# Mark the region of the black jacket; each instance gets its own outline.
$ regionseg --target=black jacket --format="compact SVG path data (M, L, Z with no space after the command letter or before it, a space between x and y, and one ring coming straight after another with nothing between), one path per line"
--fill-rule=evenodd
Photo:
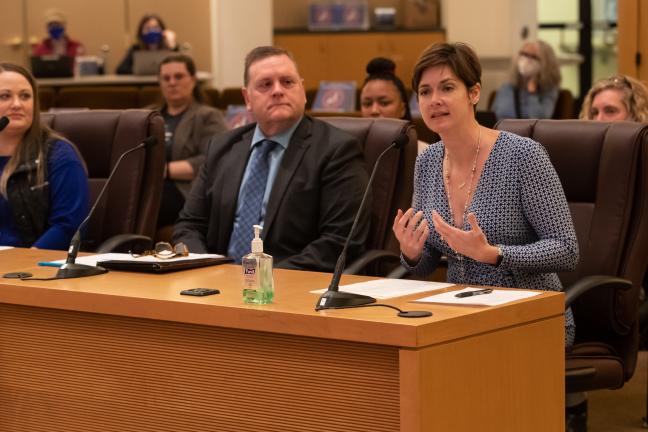
M276 267L321 271L332 271L351 227L368 181L368 176L361 149L356 139L347 133L324 122L305 116L295 131L282 159L267 205L263 231L264 251L273 256ZM250 153L255 124L251 124L215 137L210 144L206 161L199 173L175 228L174 241L184 241L191 251L226 254L233 226L240 186ZM349 261L362 252L369 230L369 212L364 212L350 247Z
M32 156L25 162L19 165L9 178L7 184L7 199L15 220L18 229L20 233L23 247L30 247L42 234L46 230L49 212L49 185L47 181L47 155L49 148L48 143L44 156L44 161L39 161L37 156ZM39 163L45 163L45 181L41 184L36 184L36 174Z

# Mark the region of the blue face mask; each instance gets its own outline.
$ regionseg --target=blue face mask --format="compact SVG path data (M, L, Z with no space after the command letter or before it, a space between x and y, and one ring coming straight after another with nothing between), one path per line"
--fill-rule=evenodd
M160 43L162 39L162 35L163 36L161 31L152 31L145 33L142 35L142 39L145 44L150 45L156 45Z
M57 25L53 25L48 28L48 31L51 38L55 40L58 40L62 38L65 32L65 28L62 26Z

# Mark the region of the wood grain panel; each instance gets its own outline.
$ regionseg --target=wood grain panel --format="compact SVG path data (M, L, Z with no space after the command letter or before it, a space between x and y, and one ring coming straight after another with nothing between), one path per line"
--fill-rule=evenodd
M638 0L618 0L618 24L617 28L618 36L617 44L618 56L618 72L636 77L638 72L638 68L635 62L635 55L638 51L639 35L639 30L638 26L639 20L639 7Z
M564 331L564 318L557 317L522 326L509 328L418 350L401 350L401 412L402 430L414 431L493 432L540 432L564 430L564 344L556 335Z
M0 431L310 431L399 431L399 381L397 348L249 331L2 304L0 308Z
M408 88L411 78L413 68L422 50L431 44L445 41L445 33L436 31L406 32L333 33L327 34L291 33L275 34L274 43L291 51L295 56L301 74L305 81L306 88L317 88L321 80L355 80L359 88L366 77L366 65L372 58L380 56L392 59L396 64L396 73Z

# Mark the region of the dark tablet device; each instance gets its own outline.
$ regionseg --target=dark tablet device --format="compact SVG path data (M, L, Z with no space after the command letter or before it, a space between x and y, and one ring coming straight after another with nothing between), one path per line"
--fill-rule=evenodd
M125 260L118 260L101 261L96 264L110 270L139 272L152 273L164 273L190 269L221 264L231 262L233 258L225 257L208 257L206 258L200 258L180 260L160 261L153 262L149 261Z

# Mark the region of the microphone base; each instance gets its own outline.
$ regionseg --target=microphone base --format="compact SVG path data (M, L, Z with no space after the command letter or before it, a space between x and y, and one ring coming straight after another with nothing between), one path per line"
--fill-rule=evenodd
M315 310L333 309L342 308L347 308L369 304L377 302L375 298L367 296L345 292L327 290L320 298L317 303Z
M407 318L417 318L428 317L433 315L432 312L426 311L403 311L398 313L399 318L400 317Z
M71 263L66 263L58 270L56 274L55 279L63 279L76 278L99 275L108 272L108 270L102 267L98 266L93 266L81 264Z

